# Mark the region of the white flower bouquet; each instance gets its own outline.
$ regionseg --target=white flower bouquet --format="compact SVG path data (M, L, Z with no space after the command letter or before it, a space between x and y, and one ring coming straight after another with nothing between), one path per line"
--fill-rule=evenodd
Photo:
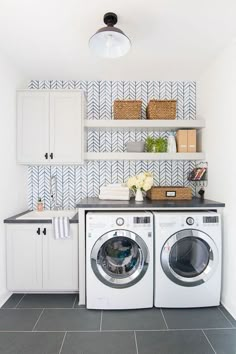
M143 200L142 191L148 191L153 185L153 177L152 173L148 172L144 172L129 178L126 184L127 184L128 188L132 190L136 193L136 201L141 201Z

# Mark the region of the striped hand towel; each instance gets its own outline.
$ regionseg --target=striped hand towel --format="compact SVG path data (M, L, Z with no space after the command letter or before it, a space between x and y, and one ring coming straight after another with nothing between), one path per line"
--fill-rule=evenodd
M70 231L70 227L69 218L67 217L63 217L54 217L52 221L53 225L54 237L56 239L61 239L70 238L71 236Z

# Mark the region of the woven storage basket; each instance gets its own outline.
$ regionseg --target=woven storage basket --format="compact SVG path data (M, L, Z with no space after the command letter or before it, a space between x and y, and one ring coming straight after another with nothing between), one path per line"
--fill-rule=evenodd
M114 103L114 119L140 119L141 117L141 113L142 101L140 100L115 100Z
M152 187L147 193L147 197L152 200L191 200L192 198L192 191L190 187L178 187L175 186L171 187Z
M147 107L147 118L150 119L175 119L176 117L176 105L177 101L175 100L150 100Z

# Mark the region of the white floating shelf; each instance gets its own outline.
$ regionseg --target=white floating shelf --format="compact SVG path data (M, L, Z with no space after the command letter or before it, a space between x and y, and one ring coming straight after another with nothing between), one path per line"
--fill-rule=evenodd
M191 128L200 129L205 127L205 121L196 119L197 120L150 120L146 119L132 120L112 120L114 119L106 120L85 120L84 126L88 128L94 128L103 129L108 128L127 129L131 128L138 129L145 129L172 130L176 130L182 128Z
M149 160L205 160L205 153L198 153L200 152L194 153L150 153L142 152L144 153L124 152L88 152L86 153L85 154L85 160L138 160L142 161Z

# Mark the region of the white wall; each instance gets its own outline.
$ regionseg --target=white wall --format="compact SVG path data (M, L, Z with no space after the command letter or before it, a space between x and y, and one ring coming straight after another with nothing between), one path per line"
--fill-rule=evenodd
M207 154L207 159L209 163L209 181L206 193L206 197L227 203L224 212L223 241L223 279L222 302L236 319L236 214L236 129L236 44L233 43L212 63L204 73L198 83L197 100L198 98L198 111L200 117L206 119L206 128L203 134L203 147Z
M3 223L4 219L22 211L27 209L27 188L26 184L27 180L27 168L24 166L18 166L16 163L16 128L15 105L16 88L25 87L25 83L22 76L16 68L0 53L0 202L0 284L0 304L7 294L6 285L5 250L5 227Z

